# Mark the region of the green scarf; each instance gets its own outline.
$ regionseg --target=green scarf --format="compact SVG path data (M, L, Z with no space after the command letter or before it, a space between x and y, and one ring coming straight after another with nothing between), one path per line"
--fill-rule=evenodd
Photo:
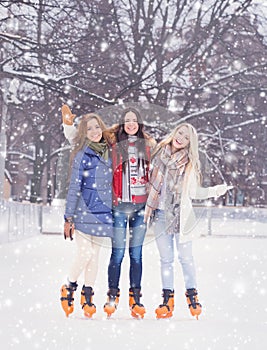
M108 159L108 148L107 144L105 140L98 142L88 141L87 146L89 147L99 155L105 160L107 161Z

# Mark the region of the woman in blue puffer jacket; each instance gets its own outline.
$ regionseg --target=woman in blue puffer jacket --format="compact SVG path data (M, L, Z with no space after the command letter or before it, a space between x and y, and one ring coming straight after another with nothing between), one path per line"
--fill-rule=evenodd
M68 276L68 282L61 287L61 305L67 317L74 311L74 291L78 288L77 280L84 269L84 283L81 293L81 303L85 317L91 317L96 311L96 306L92 303L93 291L93 287L97 273L99 251L105 237L113 237L112 202L112 164L109 154L110 135L105 131L106 126L98 115L91 113L83 116L79 124L77 134L73 142L73 149L71 157L71 175L66 202L64 232L65 239L69 237L72 241L74 233L77 249L76 255L70 269Z

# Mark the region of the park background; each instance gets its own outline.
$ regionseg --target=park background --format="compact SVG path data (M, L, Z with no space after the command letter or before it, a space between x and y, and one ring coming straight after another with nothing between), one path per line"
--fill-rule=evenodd
M257 0L154 0L138 1L134 0L62 1L55 0L19 1L0 1L0 74L1 78L0 107L0 196L13 201L24 201L51 205L54 199L64 199L65 194L58 177L67 172L68 162L61 162L67 147L62 130L61 107L66 102L77 116L97 110L109 126L116 122L120 111L124 106L137 103L145 120L146 130L159 140L179 122L186 121L196 126L200 136L200 148L212 168L209 172L209 180L211 184L225 181L235 186L228 201L231 205L254 206L265 206L267 202L266 120L267 54L267 9L265 1Z
M264 0L94 0L90 1L22 0L8 1L2 0L0 4L0 268L0 339L5 349L96 349L106 347L110 349L163 349L176 348L194 350L259 350L266 342L266 326L267 256L266 252L267 220L266 94L267 88L267 6ZM130 105L138 107L144 117L146 130L159 140L182 120L191 123L198 129L205 185L227 182L235 187L221 199L195 204L203 234L194 244L194 254L197 264L199 289L203 310L199 322L191 317L185 303L183 282L180 267L176 260L175 311L172 320L156 320L154 310L160 301L160 285L159 258L152 233L147 235L144 247L143 301L148 311L143 320L132 320L127 303L129 262L126 256L122 272L121 301L114 319L106 320L102 307L106 299L107 281L106 272L110 250L108 243L101 251L101 266L95 287L97 312L93 320L84 319L79 303L80 281L73 315L67 320L59 306L59 289L66 279L66 273L73 254L74 244L62 238L64 202L66 191L65 181L68 168L69 145L63 136L61 107L66 102L77 116L96 110L110 126L115 123L122 109Z

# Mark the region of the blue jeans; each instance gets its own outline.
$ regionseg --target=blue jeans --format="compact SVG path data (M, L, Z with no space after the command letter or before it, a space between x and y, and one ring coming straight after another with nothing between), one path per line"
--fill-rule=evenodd
M193 288L197 288L196 281L196 274L193 256L192 253L192 241L184 243L179 243L179 234L169 234L165 232L165 215L164 211L160 210L156 210L155 215L154 230L156 238L156 241L160 256L161 270L162 289L174 289L174 273L173 269L174 257L174 240L178 254L178 259L180 263L182 268L185 286L186 289Z
M129 274L130 282L130 287L135 288L141 288L142 266L142 248L146 230L146 226L143 221L144 217L144 205L135 205L131 203L127 203L124 207L122 202L119 207L114 208L113 212L114 222L114 237L112 240L112 252L108 268L108 282L109 288L119 288L119 283L121 271L121 264L124 257L126 246L126 238L127 226L129 223L129 246L130 268Z

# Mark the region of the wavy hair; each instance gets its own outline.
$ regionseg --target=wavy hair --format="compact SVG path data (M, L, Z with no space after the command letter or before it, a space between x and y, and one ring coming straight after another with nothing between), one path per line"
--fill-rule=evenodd
M194 126L188 123L182 123L177 125L175 129L171 132L161 141L159 143L152 154L152 159L165 145L170 144L171 144L173 138L177 132L181 127L187 127L189 134L189 145L187 146L188 150L188 155L189 161L186 167L186 172L189 172L192 168L195 173L199 184L201 183L201 174L198 145L198 135L196 130Z
M78 125L77 132L77 133L74 139L74 147L72 151L71 158L71 163L77 153L86 145L88 141L87 134L87 124L89 120L95 119L98 123L103 133L102 138L100 142L104 140L109 144L108 139L105 133L105 131L107 128L100 116L94 113L90 113L83 115Z

